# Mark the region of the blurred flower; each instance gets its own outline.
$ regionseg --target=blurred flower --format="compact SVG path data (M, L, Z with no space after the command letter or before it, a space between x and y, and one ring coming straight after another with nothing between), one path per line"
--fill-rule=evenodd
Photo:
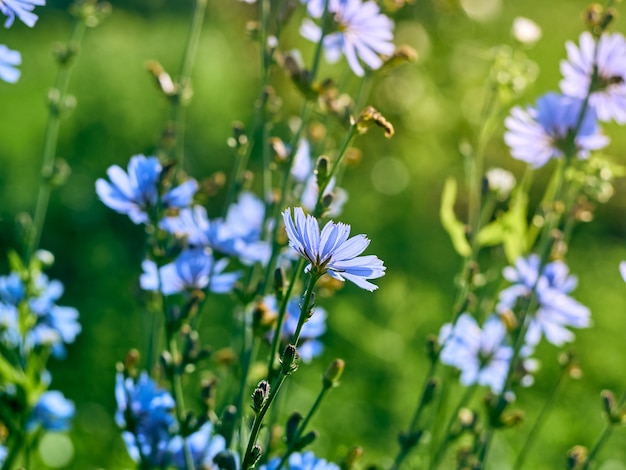
M4 462L8 454L8 451L6 447L0 444L0 464L1 466Z
M0 0L0 12L7 16L4 26L7 28L12 25L16 16L25 24L30 27L33 27L39 17L32 12L36 6L41 6L45 5L45 0Z
M530 312L531 317L525 340L527 348L531 349L538 344L543 333L549 343L559 346L574 339L574 334L565 327L585 328L590 324L590 310L572 298L568 294L574 290L577 284L576 276L569 275L568 267L561 261L556 261L546 264L539 277L540 258L536 254L532 254L526 258L519 258L513 266L506 267L503 272L504 278L514 284L499 293L499 301L496 308L499 312L514 311L520 300L530 298L534 287L538 306L536 312Z
M15 66L21 65L21 55L18 51L10 50L7 46L0 44L0 79L1 79L9 83L16 83L20 76L20 71ZM2 4L0 0L0 7Z
M220 218L209 220L205 208L197 205L192 208L182 209L176 217L167 217L163 219L160 225L164 230L179 236L185 236L189 245L193 247L204 246L230 256L238 256L243 263L248 265L257 262L265 265L269 259L271 248L269 243L261 240L265 208L262 201L251 193L245 192L240 195L238 202L230 206L225 220Z
M225 449L226 442L223 436L214 433L212 422L207 422L197 431L187 437L186 442L190 452L196 469L210 469L217 468L213 463L213 458L220 452ZM183 438L180 436L175 436L169 443L168 449L171 454L172 464L177 468L182 469L186 468L184 455Z
M21 342L21 337L18 328L19 314L17 308L13 305L11 305L0 302L0 340L10 347L18 346Z
M168 191L159 198L159 190L158 186L162 169L157 157L146 157L142 154L131 157L128 167L128 173L124 172L119 166L113 165L106 171L111 183L101 178L96 181L96 192L104 204L119 213L127 214L135 224L147 223L149 219L147 212L159 203L164 209L177 208L182 208L190 205L198 186L195 180L191 179Z
M316 306L311 316L304 324L302 328L298 346L298 352L301 358L305 362L309 362L323 352L324 344L317 339L326 332L327 311L321 307ZM296 332L300 314L300 307L298 298L289 299L281 333L281 342L287 344ZM263 298L262 303L273 315L278 316L278 307L275 295L268 295ZM275 331L272 331L269 337L271 339Z
M25 287L20 277L17 273L13 272L6 276L0 276L0 300L4 301L5 303L17 306L17 304L25 298L26 294Z
M619 266L620 273L625 282L626 282L626 261L622 261Z
M291 174L296 182L300 183L305 182L314 171L314 167L311 155L310 145L307 139L301 139L296 151L296 153L293 158L293 163L291 169Z
M465 313L460 315L454 327L451 323L443 325L439 337L439 341L443 346L440 357L442 363L456 367L461 371L460 382L467 386L477 384L489 386L494 393L500 393L503 389L513 351L511 347L504 343L507 334L506 327L497 316L490 317L484 324L482 330L471 315Z
M506 118L505 123L507 130L503 139L511 149L511 153L514 158L524 161L535 167L540 167L546 164L550 159L562 156L570 143L570 139L574 139L576 154L579 158L587 158L590 150L600 149L608 144L608 138L599 133L595 112L591 107L587 109L578 129L577 128L583 104L582 100L553 93L549 93L538 99L536 108L529 107L525 110L519 107L512 108L510 116ZM571 135L577 130L577 135Z
M328 273L332 277L341 281L348 280L369 291L374 291L378 287L366 280L383 277L386 269L382 261L373 255L365 256L359 256L371 242L366 236L361 234L348 239L350 232L350 225L328 221L320 233L318 221L310 215L305 215L301 207L296 207L293 211L293 220L291 214L291 209L287 209L282 213L289 241L289 245L311 263L305 268L305 272L313 271L318 274Z
M50 431L67 431L70 427L70 421L73 417L75 413L75 407L72 401L66 399L60 391L46 391L41 396L33 409L32 414L27 425L28 428L33 428L39 424L44 429Z
M378 54L390 55L394 52L395 48L392 42L393 36L393 22L386 16L380 13L379 7L374 1L350 0L328 0L328 11L333 15L336 31L326 35L323 39L323 43L326 57L329 62L334 63L344 54L351 68L356 75L361 76L365 73L360 61L362 61L372 69L377 69L384 63ZM319 42L322 37L322 29L310 20L305 18L300 30L302 36L314 42ZM320 1L309 3L309 10L317 13Z
M516 182L514 175L510 172L501 168L491 168L486 172L486 177L489 189L497 194L498 198L503 199L507 198L515 186Z
M142 264L144 271L140 278L140 284L143 289L151 291L160 290L165 296L181 292L188 289L203 289L208 286L211 292L218 293L226 293L231 291L240 274L236 272L230 273L222 273L228 263L228 259L224 258L216 262L210 251L202 248L185 249L173 262L163 266L158 271L156 265L153 261L145 260Z
M333 463L320 458L315 457L313 452L309 451L304 453L294 453L289 456L287 468L291 470L339 470L339 466ZM274 458L265 465L262 465L259 470L276 470L281 460L280 458Z
M541 28L533 20L523 17L516 17L513 22L512 31L514 38L522 44L531 45L538 41L541 38L542 34Z
M560 84L562 92L566 95L584 99L590 91L589 103L594 109L600 121L608 121L613 119L620 124L626 123L626 39L620 33L602 34L597 44L589 32L585 32L580 37L580 44L578 48L572 41L566 44L568 59L561 62L561 71L564 77ZM597 79L594 83L593 89L589 90L593 74L597 72Z
M144 461L158 467L165 466L167 458L167 449L171 431L175 430L176 422L171 412L175 407L175 402L168 392L157 387L154 381L148 377L147 373L143 372L135 383L131 377L125 379L120 372L116 376L115 396L117 403L117 408L115 419L118 426L125 430L122 434L128 453L135 462Z

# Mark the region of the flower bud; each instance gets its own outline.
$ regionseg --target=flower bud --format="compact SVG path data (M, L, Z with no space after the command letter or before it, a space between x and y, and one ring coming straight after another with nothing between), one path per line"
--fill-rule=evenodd
M390 138L394 135L395 131L393 125L379 112L373 106L367 106L361 113L354 123L356 130L359 134L365 134L374 125L383 128L385 137Z
M276 294L277 300L281 300L284 294L285 283L284 279L285 275L283 268L279 267L274 270L274 289Z
M254 391L252 395L253 405L252 403L252 408L257 414L260 412L268 397L270 392L270 384L264 380L259 383L257 387Z
M339 386L339 381L343 373L345 366L344 360L340 359L335 359L329 366L326 372L323 377L323 387L327 389L330 388Z
M568 451L567 456L567 466L568 470L580 470L584 466L587 461L588 454L587 449L583 446L576 446Z
M356 466L360 460L363 454L363 450L360 446L351 448L343 462L341 468L345 470L350 470Z
M310 431L310 432L303 436L299 439L295 446L295 451L299 451L303 449L314 442L318 436L318 433L315 431Z
M213 462L218 466L220 470L239 470L239 457L229 450L223 450L213 457Z
M322 187L325 183L328 177L329 161L328 157L323 155L318 158L316 165L315 173L316 175L318 187Z
M291 344L288 344L285 349L281 361L281 370L284 375L289 375L298 369L298 365L299 355L295 346Z
M301 422L303 418L301 414L297 412L293 412L287 421L285 427L285 437L287 445L291 446L294 440L297 436L297 432Z
M134 349L129 350L125 357L124 364L124 368L126 375L131 376L135 376L137 372L137 367L139 364L141 358L140 353L137 349L133 348Z

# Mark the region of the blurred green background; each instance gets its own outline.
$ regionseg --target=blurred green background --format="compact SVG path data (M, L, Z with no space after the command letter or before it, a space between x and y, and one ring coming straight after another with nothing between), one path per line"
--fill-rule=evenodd
M463 165L458 144L470 137L488 66L485 51L498 44L511 42L510 27L515 16L528 16L543 28L543 38L526 54L541 66L537 81L519 102L530 103L541 93L557 89L565 40L576 40L583 27L581 16L586 0L419 0L396 13L396 44L409 44L419 51L419 61L375 80L369 101L394 123L397 135L389 142L373 132L355 142L365 155L359 165L347 172L343 183L351 197L340 219L373 239L369 251L381 257L389 269L373 295L349 284L332 299L319 301L329 312L325 355L293 376L282 411L306 410L317 394L320 375L332 359L340 356L348 362L342 385L329 396L313 424L322 434L312 449L337 462L352 445L364 446L366 463L388 465L397 451L396 434L407 426L426 371L425 338L449 318L455 295L453 282L461 264L438 220L440 194L446 175L462 177ZM94 183L112 163L125 167L131 155L154 151L169 110L145 68L146 61L157 58L171 74L177 73L192 1L113 0L113 14L99 27L88 32L69 87L79 106L62 125L58 153L73 167L69 182L53 194L41 246L53 252L57 261L49 274L67 286L61 304L75 306L80 311L83 330L63 362L51 361L52 386L76 402L78 412L69 438L55 436L43 442L49 465L80 469L132 467L113 420L115 363L123 359L129 348L142 345L141 297L137 282L143 250L143 229L105 207L95 196ZM614 199L598 208L594 222L577 228L569 254L570 266L581 282L574 296L592 310L594 327L577 333L576 350L584 373L582 380L567 382L528 462L528 468L551 469L564 467L565 452L575 444L591 445L604 426L598 393L607 387L620 393L626 385L624 314L626 310L626 288L617 271L618 262L626 257L626 184L618 180ZM186 170L200 180L216 171L230 172L232 152L226 144L234 121L250 122L258 85L258 46L244 35L246 22L255 19L255 7L232 0L210 0L193 78L194 96L188 114ZM23 53L22 77L17 85L0 84L0 253L17 246L15 218L22 211L33 212L46 116L45 98L55 76L51 45L68 37L72 20L65 10L67 2L49 0L33 30L21 24L0 32L0 42ZM558 373L555 347L540 348L543 364L533 387L519 394L519 404L527 413L528 421L517 429L496 435L490 468L503 469L519 447ZM228 299L208 306L203 335L216 348L228 346L231 323ZM620 429L600 456L604 469L626 469L625 433ZM499 131L487 149L487 166L498 165L520 174L524 166L509 157ZM275 73L285 97L285 113L297 113L301 102L281 71ZM607 152L624 163L626 133L615 126L606 127L613 141ZM285 33L286 48L301 47L308 61L313 47L298 37L296 19ZM322 68L322 75L344 70L340 67ZM550 167L538 172L540 181L548 175ZM618 20L616 30L625 31L626 23ZM74 455L70 463L63 463L70 450ZM542 187L538 182L534 195L539 198ZM457 210L463 215L465 205L462 199ZM420 468L418 457L410 465ZM209 212L220 212L218 203Z

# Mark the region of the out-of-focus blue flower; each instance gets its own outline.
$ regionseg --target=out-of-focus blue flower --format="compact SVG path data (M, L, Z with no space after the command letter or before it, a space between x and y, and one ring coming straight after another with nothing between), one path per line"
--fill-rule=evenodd
M9 83L16 83L20 76L20 70L15 67L21 64L21 55L18 51L10 50L7 46L0 44L0 79L1 79Z
M290 470L339 470L339 466L331 462L327 462L326 460L316 457L312 451L301 453L294 453L289 456L287 468ZM281 460L280 458L274 458L265 465L261 466L259 470L276 470Z
M39 425L44 429L50 431L67 431L70 427L70 421L73 417L75 413L75 407L72 401L65 398L61 392L57 391L46 391L41 396L33 409L32 414L26 427L33 428Z
M384 276L386 269L382 261L374 255L358 256L369 246L370 240L364 235L360 234L348 239L350 232L350 225L328 221L320 233L319 225L316 219L309 215L305 215L301 207L295 207L292 220L291 209L286 209L282 214L289 241L289 245L311 263L305 268L305 272L313 271L319 274L327 273L334 278L342 281L346 279L369 291L377 290L377 286L366 280L375 279Z
M579 47L571 42L566 43L568 59L561 62L561 71L564 77L560 84L562 92L566 95L584 99L590 91L589 103L595 110L599 120L604 121L614 120L620 124L626 123L626 40L623 35L616 33L611 34L607 33L602 34L597 43L589 32L585 32L580 37ZM593 89L589 90L593 73L597 73L597 80Z
M546 264L540 277L539 274L540 260L537 255L533 254L526 258L519 258L516 262L514 267L506 267L502 275L514 284L499 293L499 301L496 308L499 312L514 310L520 299L528 299L534 287L538 304L536 312L530 312L531 317L527 334L525 339L527 347L531 349L540 342L542 334L552 344L559 346L574 339L574 334L565 327L584 328L590 325L590 310L568 295L574 290L577 284L576 276L569 275L568 267L561 261L556 261Z
M8 451L6 447L1 445L0 446L0 464L1 466L4 462L8 454Z
M31 346L42 345L52 346L52 354L58 358L63 358L66 352L64 345L74 342L77 336L81 331L81 326L78 322L79 313L75 308L56 305L56 301L62 296L64 289L62 283L57 280L49 281L47 275L41 274L36 281L40 296L29 299L29 309L38 317L35 325L29 332L27 338L27 345Z
M144 261L142 265L144 272L140 278L140 284L143 289L153 291L161 290L164 295L170 295L190 289L203 289L209 286L210 291L216 293L226 293L231 291L240 274L238 272L222 273L228 263L227 258L215 261L210 251L203 248L186 249L177 257L175 261L161 267L159 272L155 263L149 260Z
M337 29L323 38L325 55L328 61L332 63L337 62L343 54L355 75L362 76L365 74L361 61L374 70L379 68L383 62L379 54L390 55L394 52L393 37L393 22L386 16L380 13L379 7L374 1L350 0L329 0L328 10L332 15ZM305 18L300 30L302 36L314 42L319 42L322 34L321 28L310 20ZM321 3L317 1L308 3L308 11L316 17ZM323 12L323 2L321 6Z
M465 313L459 316L454 326L450 323L443 325L438 339L443 346L440 357L442 363L456 367L461 371L460 382L467 386L477 384L489 386L494 393L500 393L503 389L513 351L511 347L505 344L506 334L506 327L497 316L490 317L483 326L482 330L471 315Z
M130 160L127 173L117 165L110 166L107 172L110 182L99 178L96 183L96 192L104 204L119 213L126 214L136 224L145 223L149 221L148 211L156 206L159 201L159 190L158 185L162 169L157 157L146 157L142 155L134 155ZM179 208L187 207L191 204L193 196L198 188L197 182L191 179L168 191L160 197L160 203L164 209Z
M311 316L304 324L302 328L298 346L298 352L301 358L305 362L309 362L323 352L324 345L318 338L324 334L326 330L326 325L327 311L321 307L316 306ZM288 302L286 313L281 332L281 341L286 344L292 338L296 331L300 313L300 307L298 298L293 298ZM264 307L275 315L278 315L278 307L275 295L268 295L263 298L262 303ZM273 330L269 336L270 340L274 334Z
M213 423L207 422L197 431L187 437L186 442L190 452L196 469L214 468L213 459L218 453L225 449L226 440L220 435L214 434L213 429ZM183 440L182 436L176 436L170 441L168 449L171 454L172 464L177 468L182 469L186 469L184 453Z
M503 139L511 149L511 153L514 158L524 161L537 168L546 164L550 159L562 156L566 146L577 126L582 108L583 100L553 93L549 93L538 99L536 108L530 107L526 109L516 107L511 110L511 115L504 120L507 131ZM576 148L576 155L580 158L587 158L590 151L602 148L608 144L608 138L601 134L593 108L587 108L583 119L574 140Z
M21 337L19 333L18 326L19 314L17 308L13 305L0 302L0 340L11 347L19 345L21 341Z
M166 217L161 223L161 228L179 236L185 236L190 246L203 246L229 256L238 256L243 263L248 265L257 262L266 264L272 251L269 243L261 240L263 233L263 221L265 209L262 201L250 192L244 192L239 197L238 202L230 206L225 220L220 218L212 220L208 219L206 210L200 206L181 210L177 217Z
M8 28L12 25L16 16L25 24L32 28L38 19L37 15L32 12L36 6L41 6L45 5L45 0L0 0L0 12L7 16L4 26Z
M143 460L159 467L166 464L168 459L168 453L167 449L171 434L176 428L176 422L172 412L175 407L175 402L168 392L158 388L144 371L136 382L130 377L125 379L120 372L116 376L115 396L117 403L117 409L115 417L116 423L125 430L122 434L128 452L132 459L137 462Z
M20 302L25 299L26 291L24 284L17 273L12 272L7 276L0 276L0 300L8 304L16 306Z

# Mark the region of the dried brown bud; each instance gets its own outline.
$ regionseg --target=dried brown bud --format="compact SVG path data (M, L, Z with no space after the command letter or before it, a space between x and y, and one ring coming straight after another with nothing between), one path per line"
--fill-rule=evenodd
M382 128L383 128L385 137L390 138L394 135L395 131L393 125L379 112L373 106L367 106L362 112L354 123L356 130L359 134L365 134L374 124Z

